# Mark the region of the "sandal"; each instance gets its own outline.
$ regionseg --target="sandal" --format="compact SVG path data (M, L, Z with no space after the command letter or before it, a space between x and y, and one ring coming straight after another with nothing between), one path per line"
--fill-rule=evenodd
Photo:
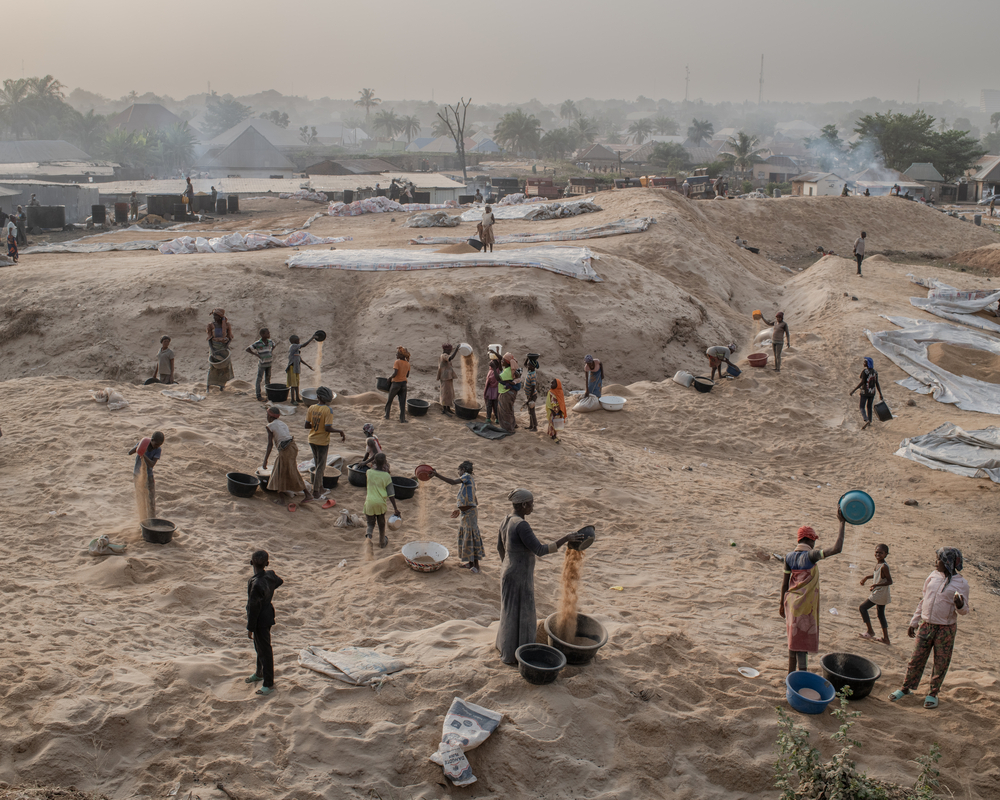
M924 709L933 709L937 708L939 704L937 698L933 696L928 695L925 699L923 705Z
M274 687L267 687L265 686L255 692L256 695L269 695L275 691Z
M874 640L875 636L866 632L867 633L858 634L859 638L865 639L868 640Z
M255 673L249 677L245 678L245 683L251 684L258 682L263 679Z
M912 692L908 690L897 690L888 696L889 702L895 702L905 696L912 694Z

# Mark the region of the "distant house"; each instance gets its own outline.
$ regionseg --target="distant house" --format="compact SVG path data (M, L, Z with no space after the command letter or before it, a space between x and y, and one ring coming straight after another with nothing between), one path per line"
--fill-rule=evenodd
M113 180L115 163L93 159L86 153L70 143L60 140L22 140L18 141L0 141L0 179L17 179L86 183Z
M753 166L754 173L756 180L765 183L784 183L792 180L796 175L800 174L800 169L796 159L783 155L773 155Z
M833 196L841 194L845 184L851 183L834 173L824 173L810 172L791 177L792 191L792 196Z
M182 125L186 122L160 104L132 104L123 111L108 120L108 128L112 130L120 128L130 132L139 132L144 130L159 131L171 128L177 125Z
M297 129L285 128L276 125L268 120L260 118L249 118L227 130L205 143L209 150L227 147L251 128L259 135L276 148L281 149L301 149L305 147Z
M601 171L606 172L610 170L617 170L620 164L619 155L612 150L605 146L600 144L593 144L575 158L575 162L587 164L591 170L597 172Z
M195 164L194 169L199 172L208 172L213 177L237 176L247 178L287 177L297 172L295 165L290 161L253 126L249 126L231 142L225 146L210 148Z
M649 163L650 158L657 145L663 143L667 143L683 145L685 137L679 136L655 135L643 143L642 145L634 146L622 153L622 162L631 165L637 165Z
M983 159L979 170L969 178L970 182L975 186L974 195L971 200L977 201L991 194L1000 191L1000 156L992 156L987 160Z
M928 162L916 162L903 172L903 177L909 181L924 185L926 191L923 195L929 200L936 201L955 202L957 198L957 185L953 183L948 183L934 166Z
M377 175L395 170L395 166L389 162L379 158L361 159L325 160L307 167L304 171L309 175Z
M822 133L821 129L812 124L800 119L776 124L774 132L792 140L801 140L807 138L818 138Z

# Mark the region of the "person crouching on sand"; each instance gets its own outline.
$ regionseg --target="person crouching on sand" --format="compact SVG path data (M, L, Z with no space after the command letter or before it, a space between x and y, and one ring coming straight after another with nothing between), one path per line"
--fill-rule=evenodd
M717 370L720 380L724 377L722 363L732 366L729 356L736 351L737 347L736 343L731 343L727 346L714 346L710 347L705 351L711 368L711 379L714 380Z
M458 466L459 479L447 478L432 469L431 475L450 485L459 485L457 504L450 517L455 518L461 516L461 522L458 534L458 555L463 567L468 568L473 574L480 574L479 563L485 556L484 546L478 525L476 488L473 473L473 465L471 461L464 461Z
M246 683L251 684L262 681L262 688L256 691L256 695L267 695L274 691L274 664L271 640L271 628L275 622L275 611L272 602L274 591L283 584L283 580L272 571L266 569L269 563L269 554L262 549L253 553L250 562L254 570L254 575L248 580L247 589L248 598L246 607L248 638L253 640L257 656L255 673L245 679Z
M869 598L859 606L860 614L867 627L867 632L858 636L865 639L874 640L875 635L868 611L875 606L883 635L879 641L885 644L891 644L885 614L885 607L891 600L890 586L893 582L888 565L885 560L889 552L888 544L880 543L876 546L875 553L876 563L871 580L873 581ZM866 576L859 582L863 587L870 578Z
M838 537L833 547L829 549L815 549L814 545L818 537L812 527L803 526L798 529L796 549L785 556L785 567L778 613L786 622L789 655L788 672L808 669L808 653L817 653L819 649L820 594L818 561L838 554L842 551L845 532L845 519L838 508L838 518L840 522Z
M266 413L267 422L266 427L268 439L262 467L266 470L273 447L277 447L277 458L267 483L267 489L275 492L306 493L306 500L310 499L305 484L297 468L298 448L287 424L280 419L281 413L277 407L270 407Z

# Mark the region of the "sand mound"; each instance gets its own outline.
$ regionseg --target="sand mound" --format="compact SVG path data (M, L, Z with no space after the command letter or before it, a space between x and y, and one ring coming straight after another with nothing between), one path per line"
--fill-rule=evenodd
M973 267L984 269L995 275L1000 274L1000 243L999 243L960 252L948 258L948 261Z
M944 343L929 344L927 351L928 360L951 373L994 384L1000 384L1000 355L969 347Z

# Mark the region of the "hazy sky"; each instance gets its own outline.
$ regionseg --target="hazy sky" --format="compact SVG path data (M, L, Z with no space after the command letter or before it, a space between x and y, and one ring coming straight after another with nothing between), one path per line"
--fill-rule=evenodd
M360 87L372 87L383 100L432 98L442 103L471 95L477 103L525 101L534 97L548 104L570 98L685 98L685 66L691 67L690 99L757 101L761 54L765 55L765 101L847 101L871 96L913 102L921 79L920 99L978 102L980 88L1000 88L1000 64L996 36L1000 5L994 0L741 0L685 0L380 0L288 0L266 3L255 0L178 0L100 5L74 0L36 0L7 13L13 26L0 49L0 78L52 74L70 89L81 87L116 99L134 89L181 97L213 87L218 93L248 94L268 89L312 97L355 98Z

